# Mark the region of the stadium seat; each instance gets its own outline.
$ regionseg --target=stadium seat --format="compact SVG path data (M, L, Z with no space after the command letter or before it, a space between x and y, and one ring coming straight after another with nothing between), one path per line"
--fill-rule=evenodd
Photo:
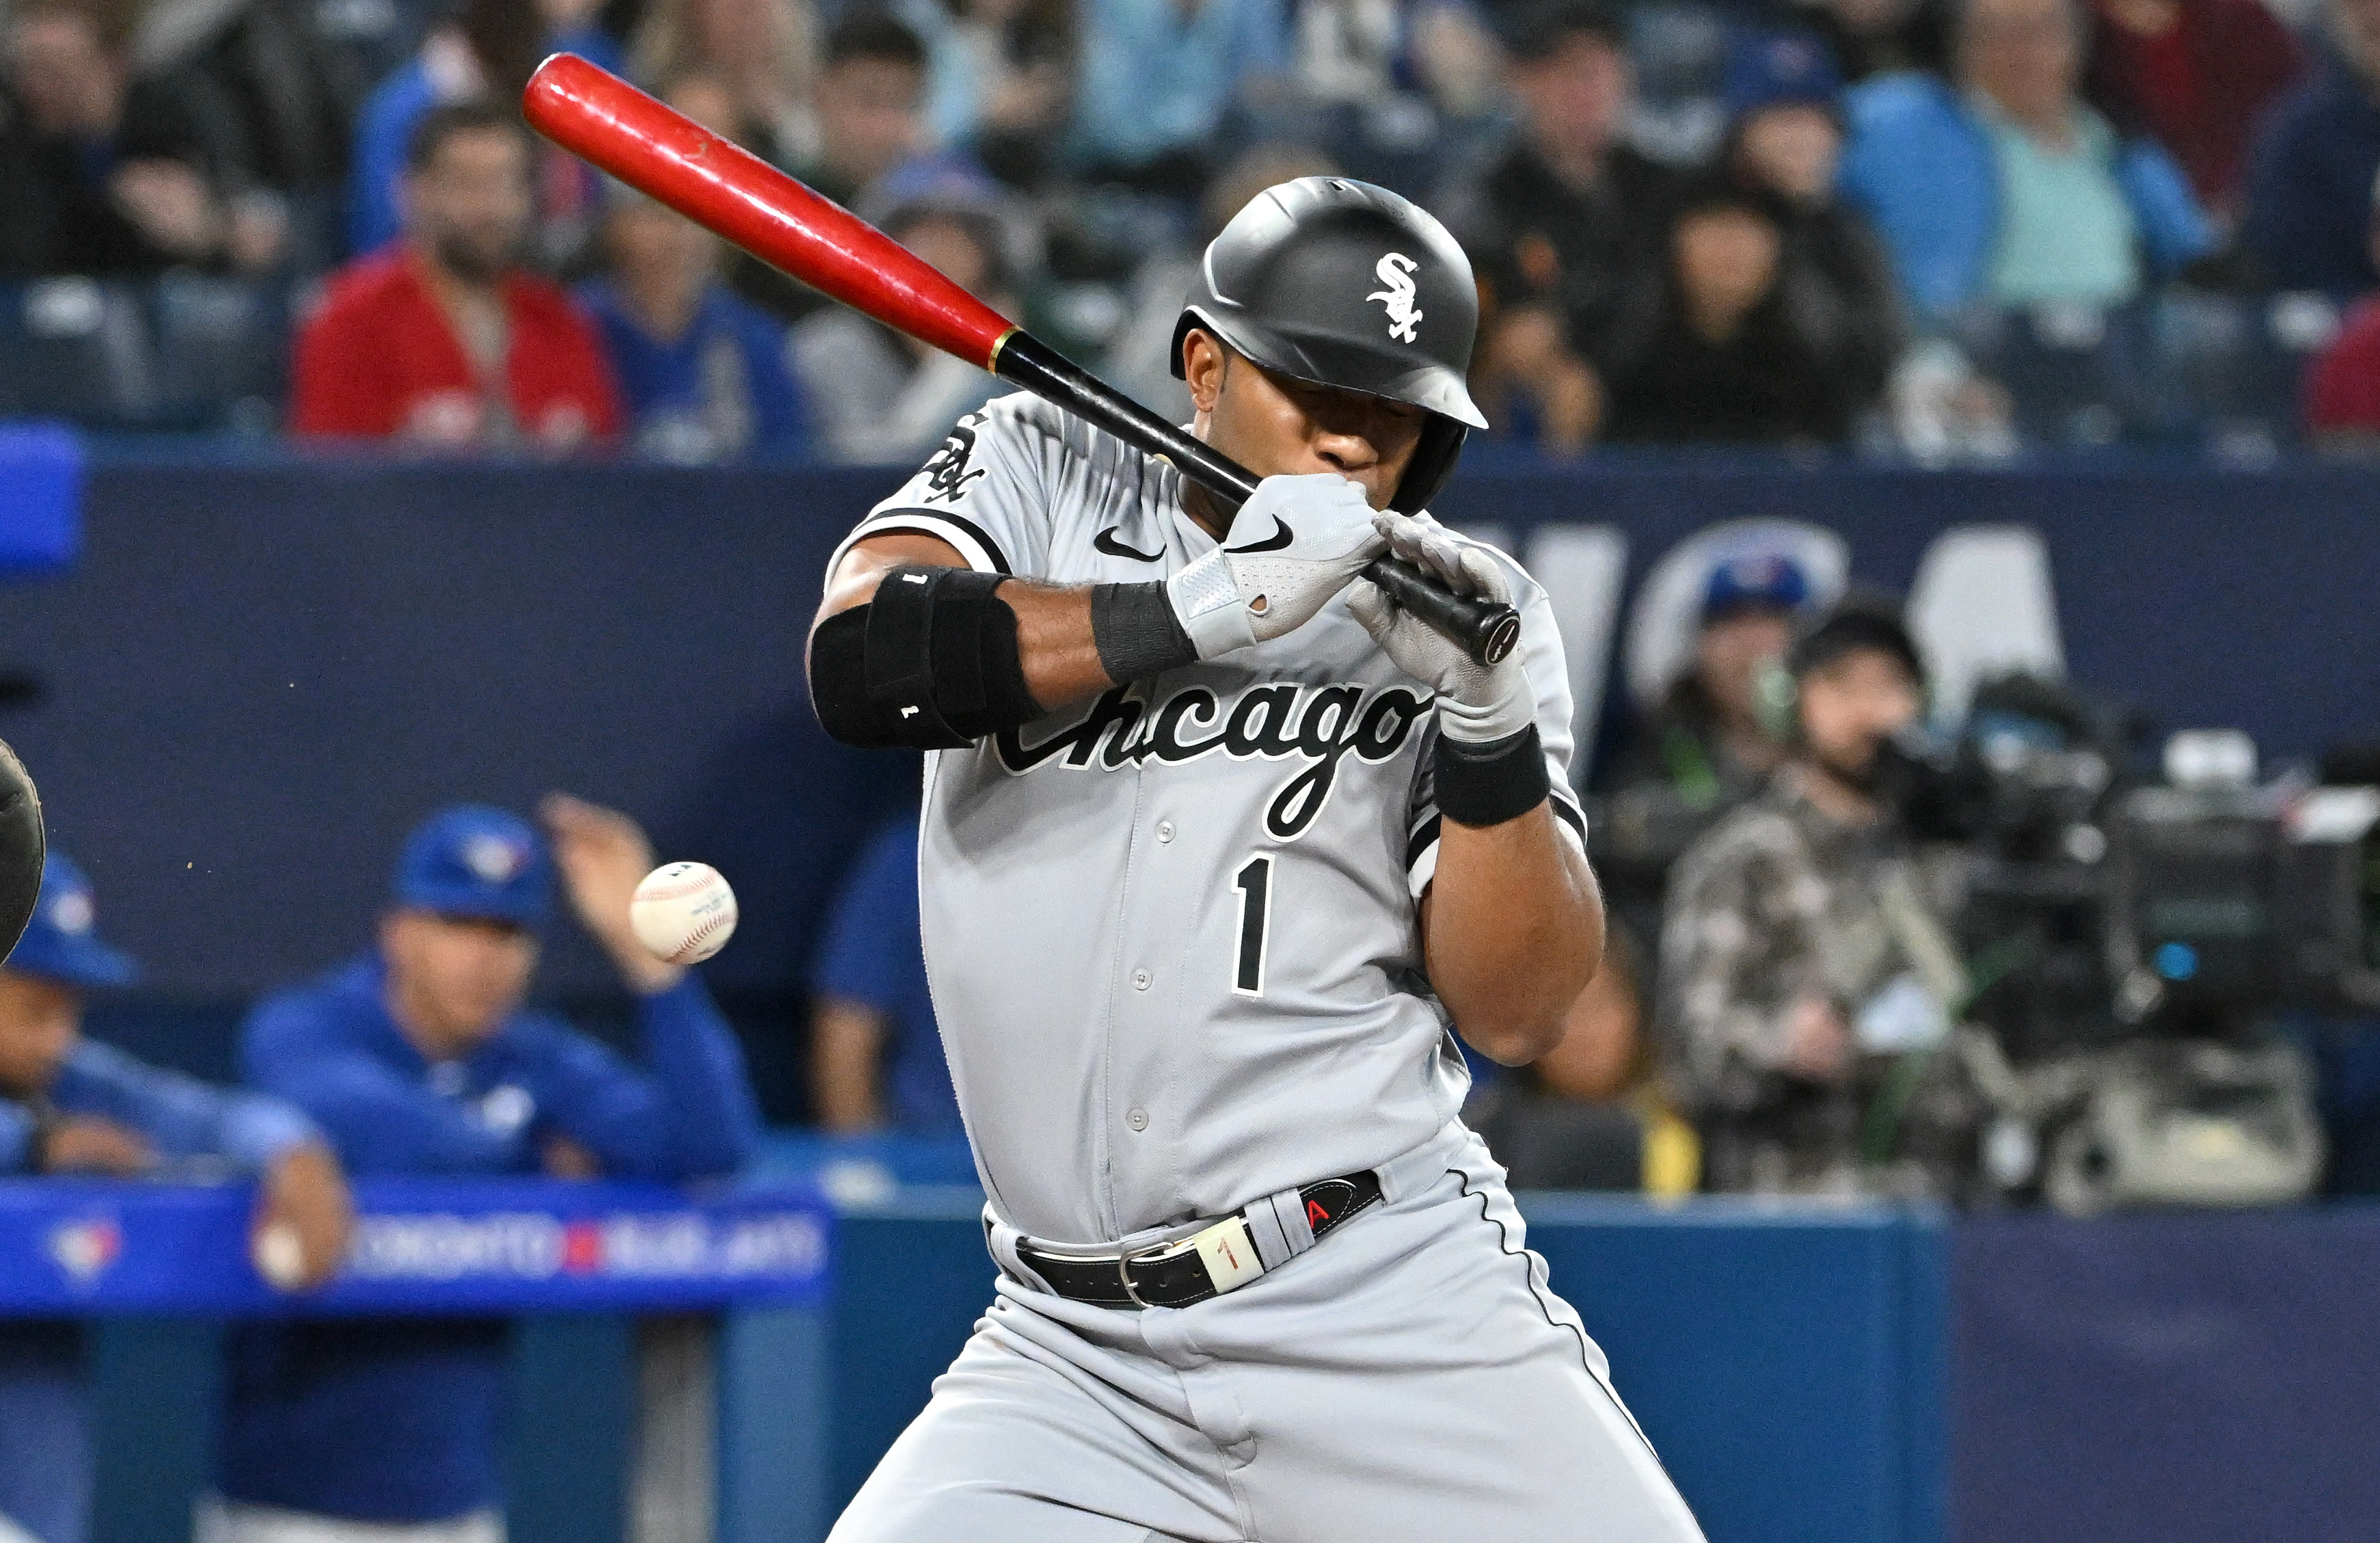
M103 426L139 423L152 412L157 397L148 324L133 287L73 275L0 287L0 416L60 417Z
M2312 358L2335 336L2340 321L2337 305L2325 295L2307 293L2243 297L2179 291L2163 298L2155 313L2158 342L2169 389L2204 425L2214 448L2233 457L2266 457L2297 439L2302 375Z
M285 391L288 348L285 299L276 286L207 275L176 273L160 279L153 292L160 416L178 426L232 429L257 434L271 431L277 420L276 404Z
M2006 388L2013 401L2019 431L2027 441L2046 445L2087 448L2171 433L2178 428L2155 393L2156 337L2148 307L2107 308L2086 304L2046 304L2024 309L1980 309L1961 317L1956 328L1960 341L1981 370Z

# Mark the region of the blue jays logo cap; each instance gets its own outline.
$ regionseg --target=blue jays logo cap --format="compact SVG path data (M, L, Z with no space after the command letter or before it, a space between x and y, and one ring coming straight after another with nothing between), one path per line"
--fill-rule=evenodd
M397 905L446 916L497 920L527 928L542 923L551 909L553 885L552 865L543 839L530 823L507 811L485 806L465 805L444 809L423 823L407 839L395 876L393 893Z
M1713 570L1704 596L1703 619L1707 622L1742 609L1790 613L1803 607L1810 599L1809 580L1799 564L1790 557L1778 553L1743 554L1722 560Z
M45 857L40 892L31 918L6 964L8 969L80 988L123 987L138 979L139 968L132 957L100 942L95 931L96 914L89 878L69 859L53 850Z

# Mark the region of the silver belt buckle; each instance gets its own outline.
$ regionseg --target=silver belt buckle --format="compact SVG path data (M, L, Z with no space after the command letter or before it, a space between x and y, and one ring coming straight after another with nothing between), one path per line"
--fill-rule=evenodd
M1128 1298L1135 1306L1146 1308L1155 1306L1140 1298L1130 1277L1130 1267L1139 1258L1159 1257L1179 1250L1186 1245L1196 1246L1194 1238L1150 1244L1135 1249L1128 1249L1120 1254L1116 1262L1121 1284Z
M1145 1308L1152 1306L1138 1296L1128 1272L1133 1262L1143 1257L1163 1257L1193 1251L1198 1256L1213 1295L1226 1294L1265 1272L1241 1214L1234 1213L1187 1237L1123 1252L1118 1258L1119 1279L1131 1303Z

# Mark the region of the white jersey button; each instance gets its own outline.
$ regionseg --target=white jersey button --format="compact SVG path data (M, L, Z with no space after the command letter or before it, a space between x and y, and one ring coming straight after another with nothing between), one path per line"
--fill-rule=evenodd
M1174 827L1171 821L1160 821L1156 829L1157 837L1161 844L1170 844L1173 839L1175 832Z
M1146 969L1135 971L1132 977L1132 984L1136 990L1148 990L1151 983L1151 976Z
M1128 1125L1135 1132L1143 1132L1148 1128L1149 1118L1145 1109L1135 1108L1129 1111L1126 1118Z

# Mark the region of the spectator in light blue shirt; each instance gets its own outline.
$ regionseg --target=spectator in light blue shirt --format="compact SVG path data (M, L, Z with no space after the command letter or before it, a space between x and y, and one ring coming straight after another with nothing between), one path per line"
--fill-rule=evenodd
M629 417L632 443L642 455L686 465L728 460L756 451L778 456L800 456L807 449L809 414L787 366L785 328L728 289L723 278L723 245L717 237L641 194L614 186L604 225L610 273L580 290L579 298L598 322Z
M1208 159L1233 110L1262 98L1265 83L1283 78L1288 65L1286 25L1279 0L1087 0L1082 8L1080 80L1072 136L1073 157L1088 174L1194 200L1213 170Z
M646 953L628 927L630 894L653 862L643 833L624 815L556 795L541 808L552 846L526 820L475 805L445 810L417 831L404 851L376 947L324 977L266 1000L243 1029L242 1067L251 1085L288 1097L321 1124L358 1174L549 1175L686 1180L732 1174L752 1152L759 1123L738 1045L698 978ZM233 1332L217 1483L205 1534L215 1543L314 1538L501 1543L501 1455L507 1327L502 1319L384 1320L255 1325ZM558 869L572 906L636 998L642 1049L638 1065L524 1002Z
M821 1124L848 1133L886 1127L905 1135L961 1135L963 1128L929 992L922 953L917 883L917 825L913 814L888 827L866 847L836 901L827 927L813 983L817 1004L813 1031L813 1095Z
M75 863L52 852L32 918L0 976L0 1175L63 1174L219 1178L242 1172L262 1175L257 1227L286 1229L300 1245L302 1284L319 1282L345 1253L351 1204L338 1166L311 1121L280 1100L221 1089L153 1067L79 1036L84 993L129 985L138 974L132 958L99 940L91 887ZM81 1329L73 1321L0 1323L0 1538L16 1527L45 1543L80 1543L86 1533L91 1492L91 1447Z
M2123 141L2079 95L2086 22L2071 0L1965 0L1957 32L1958 85L1913 72L1876 77L1851 91L1846 102L1852 134L1841 173L1846 200L1867 213L1884 240L1905 294L1920 317L1941 319L1977 302L2019 306L2048 301L2119 305L2214 249L2216 235L2176 162L2150 140Z

